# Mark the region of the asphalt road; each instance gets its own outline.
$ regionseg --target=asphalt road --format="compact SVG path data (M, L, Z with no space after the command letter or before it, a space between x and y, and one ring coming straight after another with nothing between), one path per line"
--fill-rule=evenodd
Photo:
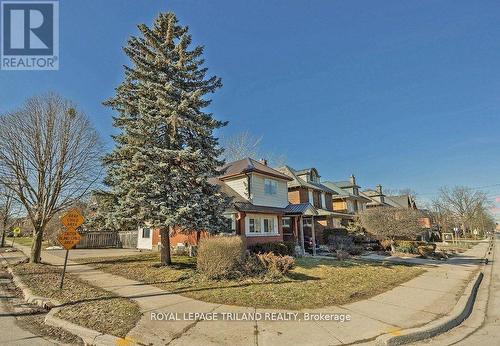
M8 293L2 289L2 285L0 285L0 345L38 345L42 346L49 345L56 345L19 327L16 323L16 319L13 312L7 307L6 301L10 299ZM1 280L10 280L8 279L0 279Z
M468 337L454 345L466 346L479 345L500 345L500 234L496 234L496 238L495 242L492 274L489 292L488 302L484 324L477 330Z

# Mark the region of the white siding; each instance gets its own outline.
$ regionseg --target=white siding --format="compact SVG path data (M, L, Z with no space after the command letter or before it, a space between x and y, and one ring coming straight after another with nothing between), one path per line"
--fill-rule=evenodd
M251 187L251 202L255 205L278 207L284 208L289 204L288 199L288 191L287 182L283 180L275 179L271 177L264 176L256 174L252 174ZM272 195L265 193L264 184L265 179L269 179L273 180L277 182L277 193Z
M148 238L144 238L142 237L143 231L142 233L143 229L142 227L139 227L138 232L138 237L137 248L140 249L146 249L151 250L152 248L152 244L153 230L151 227L150 232L150 237Z
M235 191L241 196L246 199L248 199L249 198L248 193L248 187L247 178L246 176L244 177L240 177L235 179L225 180L224 181L227 185Z

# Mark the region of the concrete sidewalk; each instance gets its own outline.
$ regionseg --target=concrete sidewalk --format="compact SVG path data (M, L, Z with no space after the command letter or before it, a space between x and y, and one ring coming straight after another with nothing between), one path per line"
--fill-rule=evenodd
M310 345L338 345L364 341L369 342L379 335L425 324L450 312L467 284L479 267L479 259L485 254L487 243L478 245L452 260L434 263L430 266L426 266L427 272L389 291L369 299L341 306L331 306L313 310L309 309L302 312L350 314L351 318L349 322L305 321L204 321L183 320L179 321L151 321L151 313L237 312L277 312L278 310L257 309L208 303L198 301L165 291L155 287L97 270L85 265L69 262L68 271L98 286L122 296L135 300L139 304L143 315L138 325L127 335L132 339L144 344L165 345L271 345L284 343ZM45 250L42 254L42 261L56 265L62 265L64 259ZM23 255L18 253L4 254L7 260L14 261ZM17 246L23 250L30 250L25 247Z

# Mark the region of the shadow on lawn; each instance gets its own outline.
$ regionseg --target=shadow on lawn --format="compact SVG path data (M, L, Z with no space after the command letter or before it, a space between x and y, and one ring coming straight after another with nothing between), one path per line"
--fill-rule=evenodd
M124 299L122 298L132 299L152 297L157 297L184 293L195 292L209 291L223 289L239 288L253 286L269 285L270 284L277 285L290 283L297 282L292 280L285 280L277 282L251 282L229 285L221 285L210 287L203 287L193 288L194 285L181 288L177 289L173 291L166 291L155 293L145 294L129 295L124 297L118 296L108 296L78 300L64 303L57 307L68 307L91 302L103 301L107 301L117 299ZM319 278L313 278L313 280L320 280Z
M104 265L108 264L111 265L115 264L138 263L146 263L150 262L151 266L160 269L164 267L159 263L160 261L159 255L153 254L148 254L146 255L137 255L122 257L110 257L90 259L89 258L76 260L77 264L71 264L74 265L96 265L100 264ZM167 268L180 269L196 269L196 259L188 257L174 256L172 258L173 264Z

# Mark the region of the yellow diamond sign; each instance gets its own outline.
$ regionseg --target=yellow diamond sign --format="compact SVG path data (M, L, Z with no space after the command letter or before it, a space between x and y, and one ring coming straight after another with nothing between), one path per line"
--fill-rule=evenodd
M81 237L79 233L74 229L70 229L58 235L58 240L61 245L66 249L69 250L81 240Z
M71 209L61 218L61 222L66 228L71 229L75 229L82 225L84 221L84 219L80 212L76 209Z

